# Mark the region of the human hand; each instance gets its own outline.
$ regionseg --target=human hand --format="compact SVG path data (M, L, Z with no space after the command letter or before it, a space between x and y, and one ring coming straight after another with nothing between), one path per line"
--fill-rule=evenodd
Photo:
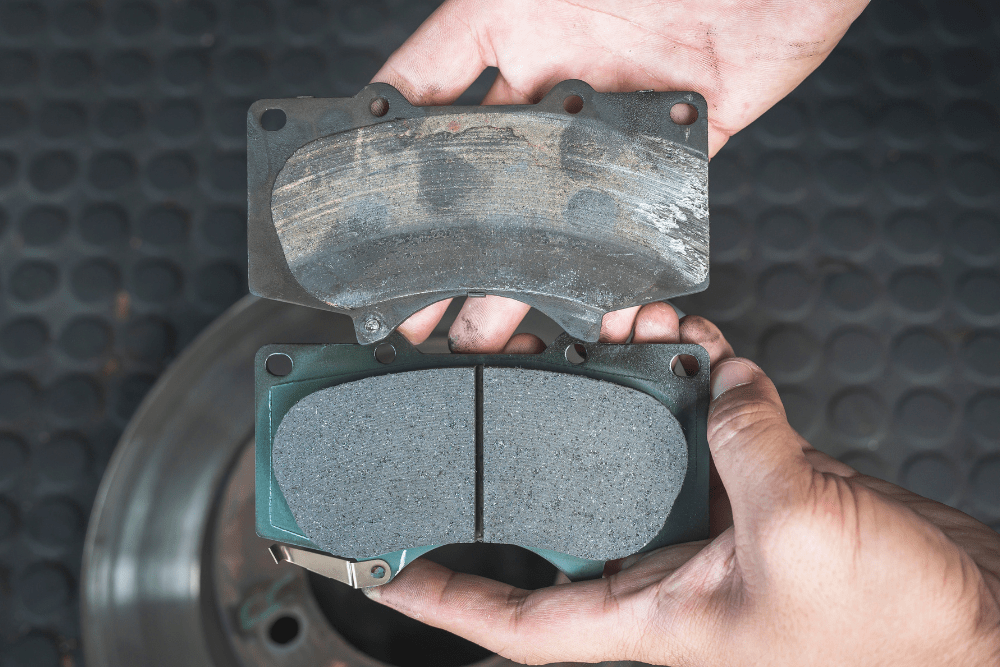
M449 0L433 13L376 74L374 80L392 84L415 105L445 105L454 102L488 65L500 71L483 104L520 104L538 102L558 81L581 78L599 92L654 90L689 90L701 93L709 104L709 155L714 155L734 133L742 129L790 92L824 60L865 6L868 0L747 0L741 3L722 0L635 2L620 0ZM456 351L499 351L529 308L511 299L492 296L466 301L449 334L451 345ZM415 314L399 328L414 343L423 342L443 315L449 301L441 302Z
M707 435L716 470L711 501L713 539L663 548L616 563L621 571L600 580L564 584L530 592L478 577L455 573L422 559L413 562L388 585L366 590L370 597L426 623L453 632L515 661L537 664L561 661L635 660L664 665L832 665L871 666L961 665L965 667L1000 664L1000 535L961 512L858 472L813 448L789 426L774 384L752 362L735 358L718 329L704 319L689 316L680 321L666 304L649 304L634 317L635 342L686 342L702 344L712 357L712 398ZM633 320L623 311L606 316L603 337L617 343L627 340ZM523 333L508 343L508 350L538 351L542 343Z

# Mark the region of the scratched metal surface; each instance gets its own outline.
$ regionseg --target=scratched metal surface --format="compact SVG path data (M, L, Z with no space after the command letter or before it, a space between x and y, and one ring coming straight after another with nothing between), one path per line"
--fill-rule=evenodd
M139 401L177 352L246 289L245 111L256 98L353 96L433 8L431 3L376 0L362 4L334 1L25 0L0 3L0 552L0 665L80 665L77 585L85 520L110 451ZM820 446L864 469L956 506L1000 528L1000 200L1000 117L1000 6L985 0L881 0L870 7L820 69L784 101L731 141L711 164L711 287L681 305L717 320L740 352L757 360L775 377L794 423ZM488 76L465 99L474 104L489 88Z
M561 81L536 105L477 107L413 107L394 89L383 84L370 85L350 99L261 99L248 112L249 276L253 294L349 314L360 342L380 341L410 314L443 298L483 292L520 299L546 312L575 337L596 342L602 317L607 311L701 291L708 276L707 108L701 95L682 92L597 93L582 81ZM698 118L685 126L669 117L675 103L694 107Z

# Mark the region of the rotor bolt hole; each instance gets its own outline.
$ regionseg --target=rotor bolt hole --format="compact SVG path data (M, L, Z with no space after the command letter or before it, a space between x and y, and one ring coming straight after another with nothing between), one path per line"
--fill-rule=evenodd
M386 343L382 343L375 348L374 355L377 361L383 364L388 364L394 362L396 355L396 351L393 345Z
M575 94L565 97L563 105L564 109L567 113L576 114L582 110L584 102L581 96Z
M687 103L677 103L672 106L670 112L670 117L673 122L678 125L692 125L698 118L698 110L694 105Z
M370 573L374 579L380 579L384 577L386 573L384 566L376 565L371 568Z
M682 377L693 377L697 375L700 369L699 362L695 356L686 354L675 355L671 361L671 369L675 376Z
M577 343L568 346L565 351L565 356L568 361L573 364L583 364L587 359L587 351L584 345Z
M293 366L293 361L289 355L282 353L272 353L266 358L265 365L265 369L272 375L279 377L287 376L291 373Z
M281 646L285 646L293 642L300 634L301 629L299 621L294 616L288 615L284 615L275 619L271 624L268 630L268 638L275 644Z
M385 98L379 97L372 100L369 107L372 115L376 117L382 117L386 115L389 109L389 102Z

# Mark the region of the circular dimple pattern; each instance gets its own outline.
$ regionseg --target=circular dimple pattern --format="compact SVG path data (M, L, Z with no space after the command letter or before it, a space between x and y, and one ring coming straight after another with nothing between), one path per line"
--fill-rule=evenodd
M966 407L966 421L971 431L987 440L995 447L1000 440L1000 391L985 391L977 394L971 398Z
M49 442L40 448L38 459L38 471L40 475L47 483L63 487L67 487L84 479L92 465L92 455L90 446L85 439L75 433L61 433L52 438Z
M132 359L147 363L162 363L175 353L176 334L172 327L166 322L158 318L152 317L144 317L131 322L124 327L121 336L121 345L126 355Z
M119 388L114 411L123 422L128 421L139 406L142 400L155 383L155 378L147 375L133 375L124 379Z
M177 267L167 260L151 259L138 263L132 273L132 289L137 297L148 302L160 303L172 300L180 290L182 279L181 274Z
M25 517L26 533L38 544L52 551L75 550L82 539L85 528L85 519L79 508L71 500L64 498L47 498L33 505Z
M945 298L945 288L943 282L934 272L924 269L912 269L899 272L892 277L889 284L889 291L894 303L906 311L916 314L926 314L935 311Z
M42 246L54 244L61 240L69 228L69 220L63 208L44 205L30 208L23 215L19 225L19 230L25 243L30 246Z
M1000 335L992 331L986 331L975 335L968 340L962 348L961 357L967 373L976 378L989 382L1000 381Z
M10 358L17 361L25 360L40 354L48 344L49 336L47 325L42 319L35 317L24 317L12 321L0 329L0 350Z
M976 462L975 469L971 478L971 495L979 503L988 507L993 510L1000 510L1000 456L992 456Z
M850 387L836 394L828 405L828 421L833 431L850 440L867 443L874 441L884 427L886 416L886 410L882 398L874 391L866 387Z
M198 271L195 277L194 283L199 300L211 307L217 309L224 307L237 299L244 292L244 285L243 272L233 266L226 264L214 264L205 267Z
M189 214L184 210L176 206L158 206L147 211L140 221L137 233L139 238L146 242L159 246L165 246L181 244L187 239L189 224Z
M86 128L87 122L86 110L81 105L71 102L59 102L47 103L38 113L38 126L43 135L55 139L78 135Z
M116 293L121 284L121 278L116 265L106 259L91 259L83 262L73 269L70 277L73 294L83 302L96 302L108 300Z
M936 221L921 211L915 210L904 210L886 222L886 235L894 249L905 255L919 256L936 251L940 244L940 232Z
M116 190L127 185L134 179L136 170L134 163L128 153L118 152L107 152L98 154L91 159L89 171L89 181L97 190Z
M5 463L0 468L0 485L6 486L17 480L28 460L28 446L18 437L9 433L0 433L0 459Z
M64 35L74 38L84 37L92 33L97 27L101 18L99 9L88 2L69 2L62 6L55 16L55 24Z
M958 281L956 287L956 296L958 304L968 317L978 320L994 320L1000 313L1000 274L994 271L973 271L961 277Z
M805 379L819 362L820 346L815 337L803 328L798 326L780 326L766 333L762 338L758 348L762 367L775 381Z
M141 108L133 102L123 100L110 102L104 105L99 112L97 123L98 128L103 134L115 139L120 139L137 132L144 126L144 116Z
M824 300L829 307L846 315L855 316L860 314L875 303L880 291L880 286L874 277L862 271L851 269L836 271L827 276L824 286Z
M908 330L899 335L893 345L893 363L895 368L909 379L919 381L936 379L952 367L951 353L947 341L933 329L920 328Z
M994 108L977 100L963 100L950 106L944 113L949 122L944 125L944 130L960 148L977 148L995 139L1000 125L1000 118Z
M805 248L811 238L812 230L808 219L799 212L793 209L775 209L764 213L759 220L758 229L758 238L761 244L777 254L793 254ZM718 218L718 214L713 214L712 222L713 238L713 251L715 251L715 240L714 231Z
M53 151L38 155L32 159L29 165L28 174L29 181L34 188L40 192L46 194L54 193L67 187L77 175L78 167L76 159L71 153L64 151Z
M219 208L209 211L203 226L203 234L206 240L214 246L222 249L243 247L246 242L245 228L246 224L246 215L244 211L231 208ZM713 226L712 233L713 249L715 241L715 227ZM725 243L722 247L718 252L725 252ZM723 230L725 227L725 222L723 222Z
M73 320L67 324L60 334L58 342L60 348L70 357L77 360L86 360L100 356L109 348L111 341L111 332L101 319L90 317L81 317Z
M956 221L953 236L954 247L960 253L975 260L988 260L995 256L1000 248L1000 220L995 216L980 212L973 212L962 216Z
M25 568L19 579L15 582L14 589L23 607L34 614L43 615L51 613L69 603L73 597L74 583L71 576L62 566L52 563L34 563Z
M863 140L870 128L869 120L856 102L845 102L831 105L821 110L817 121L818 129L822 137L833 147L853 147Z
M105 203L92 205L85 208L80 217L79 224L79 232L80 238L88 243L101 246L113 246L121 243L127 239L129 231L128 217L125 211L115 204Z
M803 270L796 266L779 266L762 275L759 284L759 299L761 306L782 317L789 317L800 316L807 310L812 298L813 286L813 281Z
M32 303L43 300L53 294L58 285L59 273L55 265L45 261L35 260L29 260L18 264L11 273L9 279L9 287L11 295L18 301L25 303Z
M862 381L880 375L883 364L883 351L881 342L875 332L862 328L853 327L838 331L831 336L827 345L826 356L830 371L848 381Z
M953 465L947 457L934 453L916 455L905 462L901 472L901 481L903 486L916 493L940 502L949 502L957 489L958 475Z
M57 380L46 390L46 403L50 413L58 419L76 423L86 422L97 417L103 407L103 394L101 388L89 376L79 375L71 375Z
M904 395L897 404L895 415L896 429L903 439L913 445L922 446L932 446L946 438L952 428L956 412L953 402L946 396L935 390L929 389L919 389Z

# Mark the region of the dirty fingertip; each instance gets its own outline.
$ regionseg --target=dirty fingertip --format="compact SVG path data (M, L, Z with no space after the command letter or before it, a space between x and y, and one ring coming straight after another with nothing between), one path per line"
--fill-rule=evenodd
M727 391L737 387L749 384L755 379L756 371L754 366L742 359L726 359L713 369L711 384L711 397L714 401Z

